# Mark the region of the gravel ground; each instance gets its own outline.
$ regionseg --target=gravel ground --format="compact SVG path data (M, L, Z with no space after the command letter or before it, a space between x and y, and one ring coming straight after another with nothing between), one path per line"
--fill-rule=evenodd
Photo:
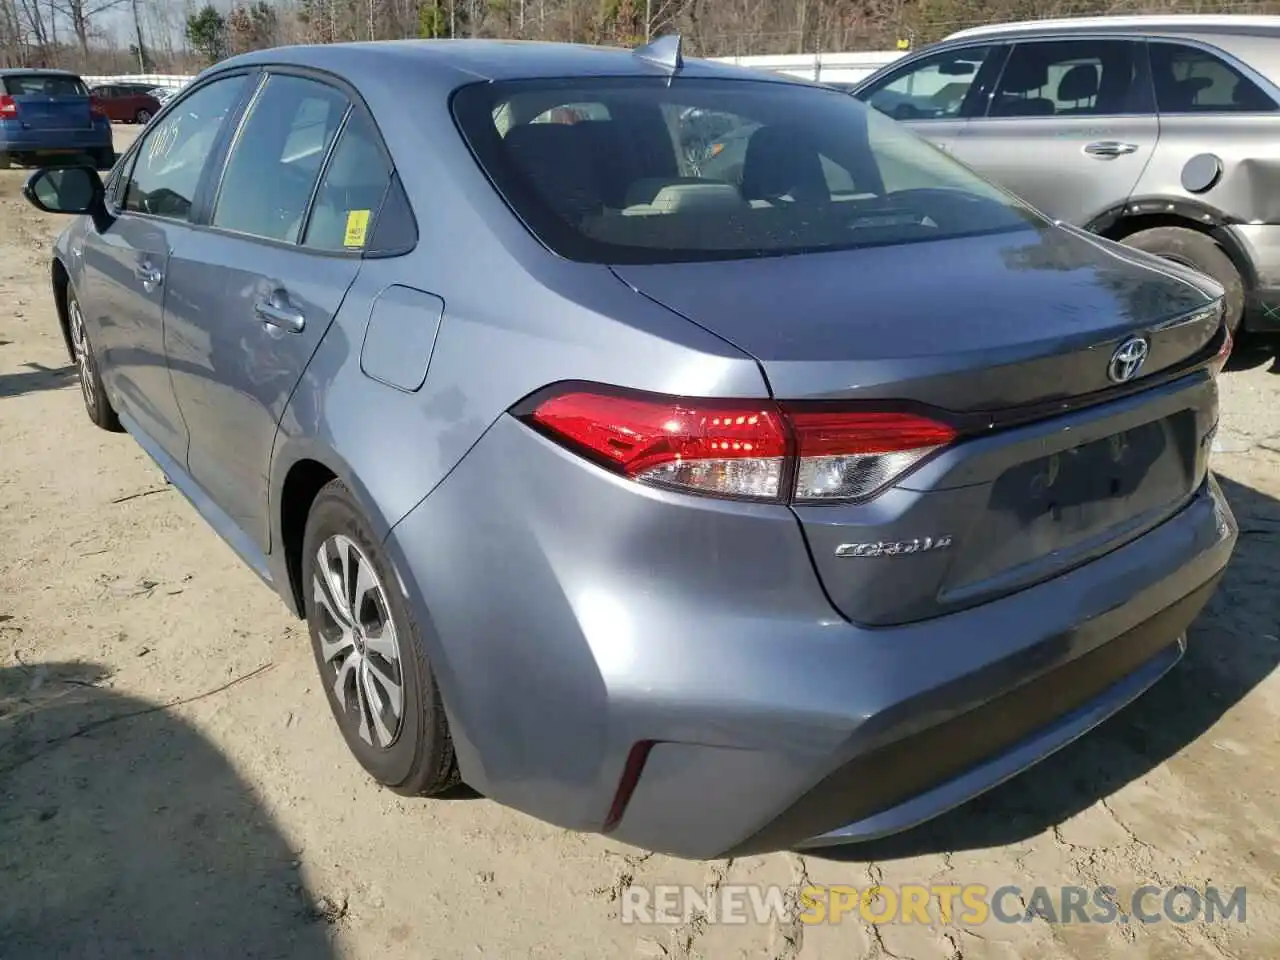
M47 283L47 248L60 224L20 200L21 171L0 172L0 292L10 307L0 318L0 958L110 957L469 958L477 957L940 958L1232 957L1271 960L1280 955L1280 723L1280 549L1280 368L1265 350L1243 350L1223 379L1224 422L1216 464L1245 533L1224 585L1191 632L1189 656L1147 696L1083 740L997 791L903 838L830 856L785 854L709 864L675 861L543 825L477 797L408 801L374 787L349 759L318 687L304 630L198 518L131 441L90 427L59 336ZM1019 924L868 925L852 916L840 924L625 926L618 915L628 887L657 884L800 883L822 884L1112 885L1123 894L1143 884L1247 887L1247 923L1052 924L1040 916Z

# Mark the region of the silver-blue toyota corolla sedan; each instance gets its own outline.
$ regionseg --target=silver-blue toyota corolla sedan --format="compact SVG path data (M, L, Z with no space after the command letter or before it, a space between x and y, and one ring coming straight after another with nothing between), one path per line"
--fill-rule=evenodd
M861 840L906 828L974 796L1064 745L1137 696L1181 657L1186 629L1211 594L1233 548L1237 528L1207 463L1218 414L1216 377L1228 347L1219 286L1185 269L1049 221L844 93L681 57L671 39L639 51L492 42L405 42L274 49L232 59L205 73L161 112L102 184L88 168L35 173L26 194L39 208L80 214L55 243L51 287L91 420L130 433L221 536L307 622L332 711L353 755L376 780L404 794L436 794L461 778L488 797L557 824L693 858ZM706 176L708 121L751 130L739 167Z

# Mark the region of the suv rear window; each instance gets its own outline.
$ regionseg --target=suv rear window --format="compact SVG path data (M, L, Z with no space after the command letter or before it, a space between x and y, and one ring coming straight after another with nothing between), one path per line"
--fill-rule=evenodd
M12 96L88 97L88 90L79 78L56 74L33 74L11 75L3 78L5 92Z
M845 93L796 83L688 78L626 78L518 81L469 85L456 92L452 106L458 126L480 164L514 212L552 250L569 259L600 263L647 263L744 258L914 242L1024 229L1043 223L1037 214L900 126Z

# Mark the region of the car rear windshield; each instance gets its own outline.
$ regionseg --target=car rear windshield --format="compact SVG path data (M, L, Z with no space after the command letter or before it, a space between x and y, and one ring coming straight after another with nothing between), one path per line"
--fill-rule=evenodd
M513 210L545 245L568 259L599 263L651 263L744 258L906 243L1029 229L1044 224L1039 215L896 123L840 91L789 83L679 77L512 81L471 85L456 91L452 106L458 126L482 168Z
M14 96L88 97L88 90L78 77L56 74L33 74L11 75L3 78L5 93Z

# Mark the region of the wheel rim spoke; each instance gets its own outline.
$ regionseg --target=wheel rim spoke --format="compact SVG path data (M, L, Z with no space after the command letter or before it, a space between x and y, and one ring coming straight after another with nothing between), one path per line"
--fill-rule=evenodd
M369 706L367 702L366 689L363 677L363 672L357 665L355 682L356 704L356 709L359 717L358 736L367 743L373 744L369 724ZM351 659L362 665L362 659L354 655Z
M366 658L362 675L362 679L365 691L366 703L377 737L376 745L385 747L393 741L396 732L388 726L383 716L384 699L378 688L370 661ZM393 714L394 719L398 719L398 714Z
M378 698L380 702L384 696L393 717L399 720L403 705L403 693L401 684L395 681L389 676L376 664L372 658L365 657L365 666L372 688L381 687L381 694Z
M347 612L338 598L334 596L332 579L325 573L320 573L314 579L314 587L315 599L332 621L334 626L338 628L345 634L350 634L353 625Z
M353 674L357 669L361 659L358 654L353 654L342 661L337 670L333 686L334 693L339 702L345 705L349 703L348 687L353 681Z
M349 597L346 586L346 569L349 559L345 538L333 538L322 545L317 558L319 567L329 600L328 609L339 623L349 626L354 625Z
M366 629L364 640L366 650L392 663L398 663L398 646L394 627L388 620L375 632Z
M362 613L366 600L370 599L370 594L379 590L370 564L362 557L356 560L357 571L352 596L352 604L353 622L360 623ZM375 604L378 598L374 597Z

